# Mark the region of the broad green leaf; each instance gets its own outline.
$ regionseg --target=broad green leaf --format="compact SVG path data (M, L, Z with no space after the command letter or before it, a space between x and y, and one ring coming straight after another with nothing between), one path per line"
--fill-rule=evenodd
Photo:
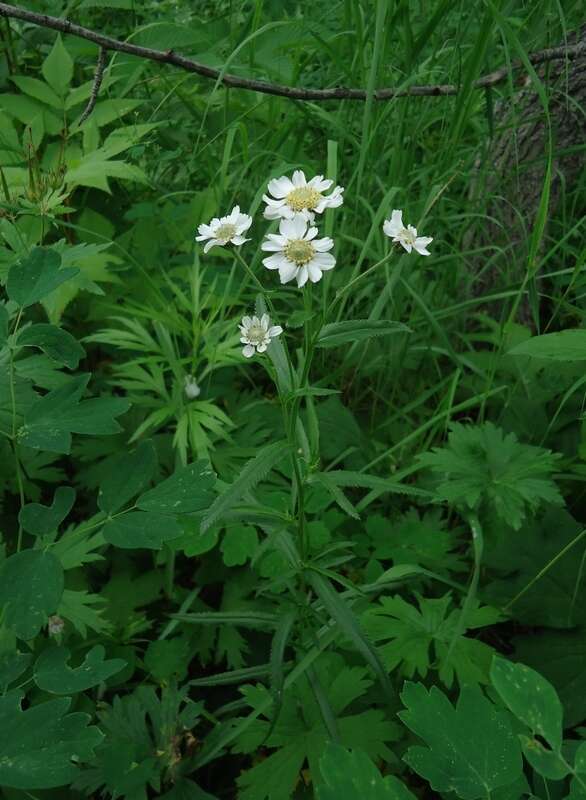
M67 713L71 703L71 698L60 698L35 705L23 711L21 705L24 695L16 690L0 698L0 786L25 790L46 789L68 785L80 774L77 763L87 761L92 757L94 749L102 741L102 735L96 727L88 727L90 716L83 713Z
M464 800L473 800L489 797L494 790L512 783L521 775L522 761L519 743L512 730L507 712L498 711L477 688L465 687L461 692L455 709L442 691L433 686L429 692L421 683L406 682L401 697L407 710L399 713L400 718L411 731L424 740L427 746L415 746L408 749L404 759L412 769L427 780L436 792L454 792Z
M77 268L61 268L61 256L54 250L46 248L35 247L26 258L12 267L9 272L6 288L9 298L21 307L25 308L43 299L63 283L79 273Z
M205 533L210 527L241 501L244 495L256 486L270 471L278 463L289 453L287 442L276 442L266 446L252 459L244 466L236 480L230 485L216 498L202 521L201 532Z
M69 667L70 651L65 647L51 647L41 653L34 666L34 678L38 686L45 691L58 695L75 694L91 688L105 681L112 676L120 672L126 665L126 661L119 659L104 660L105 651L102 645L96 645L86 654L82 663L76 668Z
M242 565L249 559L253 557L258 547L258 538L256 530L253 526L243 525L233 525L227 527L222 540L221 547L222 557L225 565L229 567Z
M92 435L106 435L116 433L122 429L114 418L126 412L129 406L128 401L121 398L94 398L80 401L90 377L89 373L77 376L35 401L25 415L25 423L20 432L21 441L29 447L59 453L70 453L72 433Z
M64 330L54 325L39 323L26 328L18 335L17 345L21 347L37 347L55 361L72 369L77 367L81 358L85 357L85 352L83 348L73 336Z
M157 464L156 452L152 443L149 439L148 441L141 442L134 451L120 455L113 463L104 480L101 482L97 500L99 508L107 514L113 514L121 509L147 485L152 478Z
M522 664L495 657L492 664L490 675L493 684L502 699L515 716L527 725L533 733L541 735L555 751L560 751L563 733L562 721L563 717L562 705L553 686L536 671Z
M41 70L44 78L59 96L63 96L70 84L73 76L73 63L72 59L64 45L60 33L57 38L50 52L43 63Z
M415 800L415 797L402 782L393 776L382 777L379 771L368 756L360 750L349 751L337 744L330 743L319 761L322 780L316 784L316 800Z
M69 514L75 502L76 493L74 488L63 486L56 489L52 505L46 506L36 503L25 504L19 514L19 520L25 531L36 536L45 536L56 531L60 525Z
M8 685L20 677L28 667L32 660L32 653L25 653L15 652L13 653L6 653L0 654L0 689L3 693Z
M181 468L168 478L157 486L141 495L135 503L140 510L171 514L180 514L196 512L209 507L213 496L211 489L215 482L216 477L208 461L203 460L198 461Z
M26 550L9 557L0 567L0 607L3 611L3 623L20 638L25 640L32 639L46 622L48 616L56 611L62 595L64 586L63 568L53 553L36 550Z
M0 304L0 347L6 343L8 337L9 325L9 316L5 305Z
M539 741L523 735L519 735L523 754L531 766L540 774L546 778L553 780L561 780L568 774L569 770L567 766L564 762L559 751L548 749Z
M323 326L317 338L316 346L326 348L348 343L353 343L375 337L398 333L409 333L410 329L402 323L382 320L348 320Z
M586 330L580 329L569 329L558 332L533 337L517 345L508 351L508 355L520 355L556 361L579 361L586 360Z
M11 76L11 81L23 92L28 95L61 111L63 108L63 101L51 88L48 84L36 78L25 76Z
M175 518L171 516L154 512L131 511L113 518L106 523L102 531L104 538L107 542L120 548L129 549L143 548L154 549L160 549L165 541L175 539L182 535L183 529Z
M153 678L161 683L173 680L183 680L187 673L190 661L190 643L186 638L176 637L176 638L152 641L148 646L144 656L145 667Z

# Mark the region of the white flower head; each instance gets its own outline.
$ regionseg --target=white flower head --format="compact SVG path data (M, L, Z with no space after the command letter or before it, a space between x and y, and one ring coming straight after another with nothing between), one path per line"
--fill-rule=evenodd
M343 188L337 185L329 195L322 194L331 188L333 181L318 175L307 181L304 172L300 170L295 170L291 179L285 176L271 180L268 184L268 194L262 196L266 206L264 213L264 217L271 220L283 218L290 219L299 213L313 224L315 217L315 213L320 214L328 208L335 208L341 206L343 202Z
M247 316L243 316L242 323L239 327L241 334L240 342L244 345L242 352L244 356L248 358L252 357L255 352L261 353L265 352L272 339L280 335L283 331L282 326L270 326L270 319L268 314L263 314L260 318L256 316L251 317Z
M48 619L48 632L50 636L60 636L64 630L65 624L63 618L57 615L51 615Z
M219 218L213 218L209 224L200 224L198 228L198 234L195 241L206 241L204 248L204 253L207 253L215 245L224 246L230 243L239 246L248 241L243 235L250 227L252 223L252 217L240 212L239 206L235 206L229 215Z
M433 237L426 237L418 236L416 227L410 225L404 226L402 218L402 210L393 210L390 220L384 220L383 227L384 233L395 242L400 243L405 250L410 253L414 250L421 255L426 256L430 255L427 246L433 241Z
M201 394L201 390L195 379L193 375L189 374L184 377L184 391L187 398L191 400L196 398Z
M261 246L261 250L274 253L262 260L267 269L278 270L282 285L296 278L298 287L302 287L309 280L315 284L321 279L323 271L331 270L337 261L329 251L335 246L333 240L328 237L317 239L318 228L308 226L308 222L302 215L297 215L292 219L282 219L279 228L279 234L268 234Z

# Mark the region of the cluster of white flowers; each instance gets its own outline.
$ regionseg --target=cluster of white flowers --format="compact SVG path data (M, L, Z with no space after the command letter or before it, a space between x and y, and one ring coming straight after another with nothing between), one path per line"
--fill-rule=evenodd
M295 280L299 289L308 282L317 283L325 272L334 268L336 260L331 251L335 244L330 237L318 238L318 229L315 225L316 215L322 214L327 208L337 208L343 204L343 187L336 186L332 189L333 181L318 174L308 181L303 171L295 170L291 178L284 176L270 180L263 198L265 204L264 219L279 220L279 234L268 233L261 245L261 250L272 254L262 259L266 269L278 271L282 285ZM204 252L208 252L213 246L241 245L250 240L244 236L252 224L252 217L241 212L236 205L228 216L212 219L210 223L199 225L196 241L205 241ZM261 318L244 316L240 328L244 356L251 357L255 352L264 353L272 339L283 332L280 326L270 326L269 316L265 314ZM423 256L431 255L427 247L433 241L432 237L419 236L416 228L411 225L404 226L401 210L395 210L383 224L383 231L394 243L398 243L409 253L414 251Z

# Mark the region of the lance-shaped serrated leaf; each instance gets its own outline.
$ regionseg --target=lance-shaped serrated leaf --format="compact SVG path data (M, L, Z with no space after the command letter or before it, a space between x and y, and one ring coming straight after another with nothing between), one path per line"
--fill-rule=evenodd
M43 299L63 283L78 274L79 270L75 268L61 268L61 256L55 250L37 247L22 261L11 268L8 277L6 288L9 298L21 307L25 308Z
M361 750L350 751L337 744L330 743L319 761L322 780L316 784L316 800L417 800L402 782L393 776L382 777L379 771L368 756Z
M552 685L537 672L524 664L514 663L502 658L495 657L492 663L490 675L493 684L503 701L516 717L527 725L533 733L542 736L555 751L559 752L562 744L563 730L562 724L563 708L556 691Z
M0 786L26 790L45 789L64 786L72 782L79 773L78 763L86 761L93 755L93 751L103 738L97 727L87 727L91 717L83 713L66 714L71 704L70 698L61 698L38 704L23 711L21 705L23 694L14 690L0 699Z
M237 479L220 494L215 500L204 517L201 526L202 534L240 502L245 494L253 489L270 471L278 463L288 454L289 448L286 442L280 441L266 446L252 459L243 467Z
M72 369L77 368L80 360L85 354L84 349L74 337L66 331L54 325L39 323L30 326L22 330L17 340L17 347L36 347L43 351L53 360Z
M105 525L102 531L105 541L120 548L131 549L141 548L154 549L160 549L165 541L177 538L183 534L183 530L176 519L172 516L153 512L133 511L109 520Z
M436 792L454 792L464 800L490 797L490 793L498 788L507 786L517 780L522 771L522 759L518 739L513 733L507 713L497 710L477 688L467 687L462 690L455 709L442 691L433 686L429 692L422 684L406 682L401 698L407 709L398 714L408 728L425 741L427 747L417 746L409 748L403 759L412 769L427 780Z
M33 638L45 623L49 615L55 612L63 594L64 583L63 570L59 561L52 553L39 550L26 550L9 557L0 567L0 608L3 612L3 623L20 638L26 640Z
M383 320L348 320L323 326L318 336L316 345L323 348L332 347L348 343L353 343L375 337L399 333L410 333L410 329L401 323Z
M69 666L70 651L65 647L51 647L43 652L37 660L34 669L34 678L38 686L45 691L58 695L75 694L84 691L105 681L122 670L127 662L121 659L104 660L105 651L103 646L97 645L86 654L83 662L76 669Z
M152 478L157 464L156 452L151 440L143 441L133 452L123 454L115 460L105 479L101 482L97 500L99 508L107 514L113 514L121 509L147 485Z
M75 501L76 493L74 489L66 486L56 488L52 505L48 507L38 503L32 503L24 505L19 514L19 521L26 532L36 536L44 536L55 532L70 512Z
M115 418L126 412L130 405L128 401L121 398L97 398L81 400L90 378L90 374L83 374L73 378L35 401L30 407L25 415L24 424L19 433L21 442L31 448L66 454L70 452L72 434L101 435L109 435L119 432L121 428Z
M513 347L508 354L526 356L553 361L586 361L586 330L580 329L567 329L557 332L533 337Z
M167 514L177 514L192 513L209 507L213 497L211 489L215 482L216 478L208 460L199 460L194 463L181 468L168 478L157 486L141 495L136 502L137 507L142 510Z

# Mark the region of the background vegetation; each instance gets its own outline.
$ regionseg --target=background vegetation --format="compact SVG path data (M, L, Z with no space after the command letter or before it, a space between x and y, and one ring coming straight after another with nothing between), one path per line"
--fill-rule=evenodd
M81 120L92 91L97 45L0 15L0 790L8 800L55 798L338 800L445 798L586 798L586 705L584 439L585 298L583 57L531 66L526 54L578 39L584 6L577 0L420 0L242 1L31 0L20 7L63 18L131 43L181 53L236 75L314 89L348 85L370 91L367 100L300 101L243 90L120 53L109 53L95 109ZM263 268L260 243L270 224L261 217L267 182L297 169L328 176L345 188L343 207L326 211L321 229L335 240L336 268L305 293ZM232 247L203 250L194 240L197 226L237 205L255 218L239 262ZM284 344L250 360L242 358L237 324L265 303L276 310ZM428 259L393 249L381 225L395 207L433 240ZM456 95L374 99L375 88L454 83ZM332 300L336 339L315 351L307 385L308 341ZM478 90L473 81L516 60L523 64L494 86ZM184 390L190 375L202 391L193 399ZM386 256L384 263L347 289L352 281Z

